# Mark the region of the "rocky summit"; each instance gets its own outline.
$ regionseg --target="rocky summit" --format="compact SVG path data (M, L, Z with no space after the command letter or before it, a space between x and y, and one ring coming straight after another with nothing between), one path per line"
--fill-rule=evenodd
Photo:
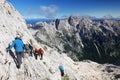
M70 18L70 20L60 20L53 22L49 24L45 23L36 23L36 27L33 28L35 29L28 29L24 19L23 19L21 15L12 5L12 4L4 0L0 0L0 51L0 80L119 80L120 76L120 67L112 64L99 64L95 62L88 60L86 60L75 62L69 57L65 53L73 54L74 49L77 49L75 48L70 47L73 46L77 47L78 52L82 52L82 48L89 44L84 45L82 37L83 38L88 36L91 34L87 34L85 33L89 31L90 31L93 24L90 20L82 19L82 20ZM43 57L43 61L38 58L37 60L33 57L35 56L30 56L25 53L23 53L27 55L22 60L21 68L19 69L17 68L12 56L12 55L5 51L8 46L14 39L18 34L21 35L22 39L25 44L29 42L34 46L39 48L42 47L45 51L45 53ZM65 68L65 76L62 78L58 67L62 64ZM86 35L87 36L80 37L78 33L82 29L75 29L77 21L80 24L76 27L78 28L82 28L83 32L81 33L86 34ZM106 21L102 27L108 30L107 22ZM110 32L111 31L117 36L118 36L117 31L116 33L111 26ZM73 59L78 59L77 55L73 56ZM74 43L73 39L78 39L76 43ZM74 32L76 36L70 35ZM99 30L99 28L94 26L94 28ZM101 24L96 23L95 24L95 25L99 25ZM115 26L115 30L119 31ZM72 36L77 38L70 39L72 38ZM12 51L15 53L13 47ZM98 46L97 42L96 41L96 46ZM80 25L83 25L83 27L80 27ZM70 49L72 50L70 52L69 48ZM15 57L17 56L14 53ZM111 21L110 26L112 23ZM86 25L83 24L86 23ZM106 32L103 33L106 34ZM88 22L83 22L86 21ZM38 29L35 28L37 27ZM80 44L75 44L78 43Z

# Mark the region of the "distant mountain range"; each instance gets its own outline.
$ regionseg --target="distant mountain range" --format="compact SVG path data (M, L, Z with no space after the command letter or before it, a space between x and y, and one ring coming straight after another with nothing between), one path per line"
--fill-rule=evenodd
M38 22L45 22L49 23L53 21L55 19L44 19L46 18L42 19L38 18L39 19L24 19L26 20L26 24L34 24ZM90 19L94 21L102 21L106 19L112 20L116 20L120 21L120 17L116 18L104 16L104 18L99 18L87 16L85 17L84 16L79 18L87 18Z
M26 19L26 23L29 24L34 24L38 22L47 22L48 23L52 21L54 19Z

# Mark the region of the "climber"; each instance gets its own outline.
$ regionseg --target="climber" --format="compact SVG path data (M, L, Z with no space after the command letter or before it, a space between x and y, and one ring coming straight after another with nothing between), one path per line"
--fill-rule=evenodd
M61 71L61 75L63 78L64 74L64 67L65 66L61 65L59 67L60 73Z
M40 49L35 48L34 51L34 55L36 60L38 55L39 57L40 55L40 60L44 59L43 58L44 51L41 47Z
M22 61L22 57L24 57L23 50L24 44L22 40L20 35L17 35L17 38L16 36L14 41L12 41L12 43L9 47L8 49L7 47L7 51L9 51L13 48L11 47L14 47L17 57L17 63L19 64L16 65L18 69L20 68Z
M27 53L28 53L28 55L32 56L33 50L33 48L31 44L29 43L28 43L24 45L24 52Z
M34 56L32 55L33 51L33 47L30 43L29 45L30 52L30 56Z
M33 52L36 60L37 60L37 56L40 55L38 53L38 49L36 47Z
M43 58L44 51L41 47L38 51L38 53L39 53L41 57L40 60L44 59Z

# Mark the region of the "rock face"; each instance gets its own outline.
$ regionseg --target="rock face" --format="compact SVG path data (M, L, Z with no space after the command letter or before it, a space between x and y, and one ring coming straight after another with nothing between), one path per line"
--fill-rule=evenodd
M63 65L65 66L65 77L63 78L67 78L65 80L106 80L111 80L119 79L120 71L119 67L112 65L108 64L104 65L101 65L91 61L75 62L65 54L63 53L61 53L61 54L54 49L50 47L47 45L40 43L42 45L40 45L36 42L32 36L32 35L28 30L24 20L21 15L17 12L11 4L6 1L5 3L4 0L0 0L0 23L0 64L0 80L62 80L60 74L60 70L59 72L58 66L62 64ZM20 69L17 69L13 59L5 50L8 45L14 38L17 34L21 34L22 36L23 41L25 42L29 41L33 43L35 46L44 48L45 52L43 59L44 60L37 60L33 57L31 57L26 54L26 55L22 62L21 67ZM49 30L47 29L43 29L44 31L41 33L45 34L49 34L52 36L54 35L56 28L54 27L49 27ZM43 22L42 28L45 25L49 25ZM42 38L44 41L45 36L41 36L41 40ZM50 30L53 30L52 34L51 34ZM51 25L54 25L54 23L49 24ZM61 31L63 27L61 27ZM47 32L48 33L43 32L45 31ZM46 26L45 28L47 28ZM34 32L36 32L35 30ZM62 48L61 46L60 48ZM14 49L13 50L14 52Z
M0 7L1 13L0 11L1 16L0 17L1 21L0 19L0 33L1 31L0 36L1 36L0 43L1 43L0 46L2 46L1 52L5 51L3 50L5 49L3 48L8 46L8 42L9 44L14 38L17 34L19 34L23 35L23 39L24 39L30 35L29 31L28 31L26 26L25 21L19 13L15 10L13 6L8 3L9 2L2 3L3 1L4 0L0 1L1 3ZM29 38L30 39L32 36L29 37ZM26 34L27 33L29 34Z
M56 49L60 52L64 52L73 59L76 60L81 60L88 59L102 63L109 62L109 63L113 63L119 60L120 54L119 55L120 49L120 44L119 46L120 38L120 22L118 21L110 20L98 21L100 22L89 20L91 19L81 18L76 18L71 16L67 19L61 20L58 19L48 24L49 23L37 23L37 27L39 27L38 31L35 33L35 37L39 43L40 42L41 42L45 44L51 46L49 47L53 47ZM41 25L45 25L41 28L39 26ZM35 25L34 28L36 27Z
M5 3L6 0L1 0L0 3L0 4L3 3L1 4Z

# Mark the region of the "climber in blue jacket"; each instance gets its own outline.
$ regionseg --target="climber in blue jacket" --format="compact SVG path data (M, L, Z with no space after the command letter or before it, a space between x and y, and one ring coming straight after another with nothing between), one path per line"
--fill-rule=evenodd
M64 67L65 66L61 65L60 64L59 69L61 73L61 76L64 76Z
M24 57L23 50L24 52L24 44L22 40L18 35L15 39L16 40L13 40L11 45L7 48L7 51L9 51L14 47L17 57L17 61L18 65L16 65L18 69L19 67L20 69L20 66L22 62L22 57Z

